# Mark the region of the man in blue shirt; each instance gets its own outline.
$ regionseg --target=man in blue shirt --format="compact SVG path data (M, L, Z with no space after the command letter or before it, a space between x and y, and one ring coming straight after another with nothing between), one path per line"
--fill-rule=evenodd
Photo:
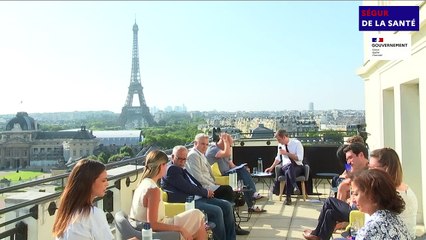
M220 135L214 135L213 138L214 143L210 145L206 152L206 157L210 165L212 165L217 162L222 175L228 175L230 169L236 167L231 158L230 159L232 152L231 147L233 143L232 136L226 133L220 133ZM263 197L256 191L256 187L254 182L250 174L245 167L242 167L236 170L239 179L242 180L245 186L247 186L247 191L244 191L244 199L247 204L249 212L260 213L267 211L254 206L254 201Z

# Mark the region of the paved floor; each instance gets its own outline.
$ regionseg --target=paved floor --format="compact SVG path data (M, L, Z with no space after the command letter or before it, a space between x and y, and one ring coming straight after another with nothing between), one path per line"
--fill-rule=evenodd
M315 228L322 204L318 199L318 196L310 195L305 202L301 197L299 198L293 197L293 205L289 206L283 204L275 194L271 200L267 200L259 201L255 204L267 210L267 213L257 214L252 214L251 219L247 222L241 222L241 226L243 229L250 230L250 234L246 236L237 236L237 240L283 239L304 239L302 235L303 230ZM329 185L325 184L318 188L319 192L322 193L321 200L324 200L328 196L329 190ZM268 196L266 190L262 190L262 184L256 184L263 196ZM334 234L333 238L341 238L341 234ZM246 210L242 210L242 215L247 214ZM422 234L419 227L418 235ZM422 240L426 238L418 238Z

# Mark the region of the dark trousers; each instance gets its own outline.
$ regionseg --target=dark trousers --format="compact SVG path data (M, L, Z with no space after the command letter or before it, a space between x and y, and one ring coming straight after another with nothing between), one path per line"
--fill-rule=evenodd
M214 191L214 197L217 198L228 200L229 202L234 203L235 195L233 190L231 186L227 185L220 185L219 188Z
M286 196L289 197L291 196L293 189L293 188L297 187L296 177L304 174L304 169L303 165L300 165L294 164L293 163L282 167L281 170L281 174L286 176Z
M350 205L345 202L333 197L329 197L325 202L321 211L318 219L318 223L316 229L311 234L317 236L323 240L327 240L331 237L337 222L349 222L349 216L351 209Z

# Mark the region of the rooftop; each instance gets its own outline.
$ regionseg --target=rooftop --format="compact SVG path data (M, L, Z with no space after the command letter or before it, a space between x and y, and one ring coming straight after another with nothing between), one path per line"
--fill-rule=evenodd
M261 200L257 201L256 205L267 210L267 213L257 214L252 214L250 220L247 222L241 222L240 225L243 229L250 230L250 234L245 236L237 236L237 240L250 240L283 239L304 239L302 234L305 229L314 229L316 226L318 217L322 208L323 202L329 193L329 184L325 181L319 184L318 190L321 195L309 195L308 199L305 202L302 197L296 198L296 196L292 196L293 204L290 206L284 205L283 201L279 201L279 197L274 194L272 200ZM266 186L264 187L261 182L256 184L258 190L263 196L267 196ZM426 239L426 237L421 230L422 226L418 226L417 234L418 238L416 239ZM342 238L340 229L333 235L333 239ZM241 212L242 216L247 216L246 206L243 206Z

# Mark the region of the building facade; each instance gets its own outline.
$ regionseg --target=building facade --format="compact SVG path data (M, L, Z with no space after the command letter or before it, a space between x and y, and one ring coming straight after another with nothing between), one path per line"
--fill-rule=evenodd
M84 156L92 155L94 150L99 145L99 140L83 126L78 131L60 132L48 132L40 131L38 123L25 112L18 112L16 116L8 122L4 131L0 132L0 169L37 168L49 168L62 165L68 162L76 160Z
M364 33L364 63L356 73L364 80L365 88L365 112L368 136L368 143L371 149L386 147L394 148L398 153L401 159L404 172L404 180L413 190L417 196L419 208L417 218L418 224L424 225L426 218L426 177L422 177L426 170L426 108L420 106L426 106L426 69L425 65L426 59L426 10L425 1L363 1L364 6L399 6L403 5L414 6L419 6L420 12L419 31L408 32L404 31L394 32L394 34L411 34L411 55L408 59L394 60L374 60L369 58L367 51L371 33Z

